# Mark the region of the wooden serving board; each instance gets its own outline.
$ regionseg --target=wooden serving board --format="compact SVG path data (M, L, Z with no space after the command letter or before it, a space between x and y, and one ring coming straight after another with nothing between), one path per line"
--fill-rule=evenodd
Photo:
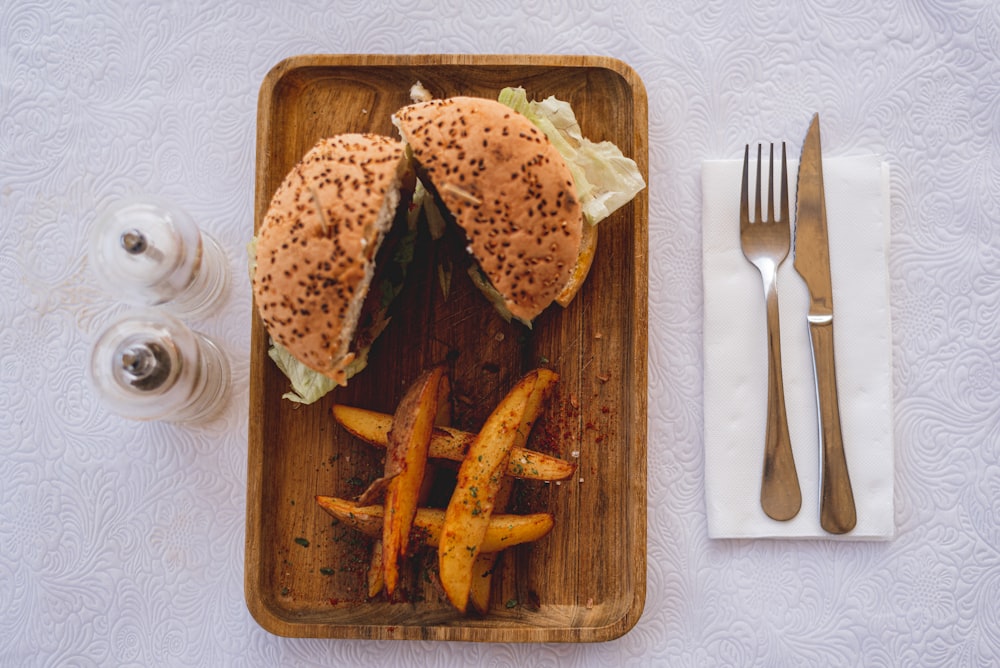
M314 405L299 406L281 398L288 383L267 356L268 337L258 316L253 316L250 383L245 593L250 612L266 630L285 636L384 639L434 639L507 642L602 641L621 636L637 622L644 603L646 571L647 332L647 194L645 190L601 225L597 256L587 283L567 309L552 306L529 328L503 321L463 272L454 271L446 298L437 276L450 251L427 243L421 245L399 308L385 333L375 344L368 369ZM493 585L492 608L486 616L460 615L449 606L434 577L434 554L417 555L403 567L401 590L393 600L365 598L365 577L370 541L334 522L314 501L316 494L354 498L382 471L382 454L344 432L329 414L334 402L391 412L408 384L428 365L447 362L452 375L455 425L474 431L522 373L542 365L558 372L562 380L528 446L579 462L578 475L559 484L517 482L513 510L553 512L556 527L542 541L504 551ZM618 60L600 57L484 56L376 56L306 55L282 61L266 77L259 93L255 228L260 226L272 195L288 171L320 137L363 130L397 137L389 115L409 102L409 86L420 80L435 96L471 95L494 98L505 85L523 86L531 99L554 95L571 103L588 138L613 141L647 173L647 98L638 74Z

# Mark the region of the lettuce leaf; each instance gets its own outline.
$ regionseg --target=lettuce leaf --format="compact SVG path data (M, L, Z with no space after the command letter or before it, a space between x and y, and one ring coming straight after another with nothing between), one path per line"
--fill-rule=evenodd
M528 101L525 89L508 87L501 91L498 101L524 115L543 131L567 162L572 174L585 219L591 224L596 224L633 199L646 185L634 160L624 156L619 148L609 141L596 143L584 137L570 105L551 96L541 101Z
M312 370L300 362L285 348L279 344L272 342L268 352L269 356L291 383L291 391L282 395L282 399L287 399L296 403L310 404L315 402L336 387L336 383L331 379Z

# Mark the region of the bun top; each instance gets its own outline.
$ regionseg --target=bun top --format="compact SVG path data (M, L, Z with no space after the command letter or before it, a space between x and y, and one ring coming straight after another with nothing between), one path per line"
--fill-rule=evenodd
M384 233L392 223L399 200L399 185L408 165L402 143L386 137L366 134L346 134L320 140L293 168L276 191L258 233L255 270L252 283L257 309L271 337L305 365L344 385L347 379L345 369L355 357L349 349L362 305L374 272L374 259Z
M552 303L570 277L580 248L583 221L572 175L560 153L540 130L523 115L496 101L470 97L453 97L414 104L397 111L393 119L443 204L467 234L470 252L504 300L510 313L528 323Z

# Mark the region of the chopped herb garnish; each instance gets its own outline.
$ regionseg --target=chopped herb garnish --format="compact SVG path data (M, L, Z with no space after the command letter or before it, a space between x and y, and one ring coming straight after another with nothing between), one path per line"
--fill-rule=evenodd
M331 568L327 567L321 567L320 569L320 573L325 576L331 576L333 575L335 571Z
M507 609L511 609L517 606L519 602L515 599L510 599L506 602L505 606Z
M309 547L310 543L306 538L302 537L295 537L294 542L303 547Z

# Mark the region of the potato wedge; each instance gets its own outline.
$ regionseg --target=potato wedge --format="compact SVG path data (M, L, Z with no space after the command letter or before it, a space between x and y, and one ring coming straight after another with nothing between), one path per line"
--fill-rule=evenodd
M397 408L388 435L385 477L388 481L384 504L386 519L383 523L382 540L382 560L384 587L389 596L393 594L398 582L398 559L406 554L409 535L423 482L432 430L439 413L439 386L446 369L439 365L423 373L407 391Z
M491 592L493 575L500 555L498 552L489 552L483 551L481 546L480 552L473 563L470 584L469 602L477 613L484 615L488 612ZM496 507L502 509L506 507L506 500L502 503L498 500Z
M447 508L438 551L441 583L452 605L462 613L466 612L470 593L473 565L482 548L482 542L489 525L496 497L509 463L509 456L525 421L535 419L525 413L538 384L554 384L559 377L554 372L544 369L537 369L524 376L495 408L470 446L459 470L455 489ZM536 412L541 403L534 403Z
M490 520L480 548L483 553L492 553L520 544L535 541L547 535L553 525L553 516L548 513L534 513L525 515L495 514ZM378 505L360 506L354 501L327 496L317 496L316 500L319 506L346 525L351 527L370 537L377 538L381 536L385 508ZM413 537L432 547L438 546L446 512L441 509L419 508L414 516L413 527L417 532Z
M469 600L475 611L483 615L488 614L493 575L494 575L499 554L481 552L473 563ZM516 435L511 454L512 459L515 452L522 450L539 415L554 386L554 382L537 382L527 401L524 414ZM501 511L506 510L513 489L512 480L509 476L504 478L499 488L494 505L495 509Z
M576 472L577 465L564 459L516 446L511 451L506 474L517 478L554 481L569 479ZM391 428L392 416L374 411L339 404L332 407L332 415L349 433L374 446L386 448L388 432ZM429 458L462 461L476 434L442 426L437 426L433 429L428 454Z

